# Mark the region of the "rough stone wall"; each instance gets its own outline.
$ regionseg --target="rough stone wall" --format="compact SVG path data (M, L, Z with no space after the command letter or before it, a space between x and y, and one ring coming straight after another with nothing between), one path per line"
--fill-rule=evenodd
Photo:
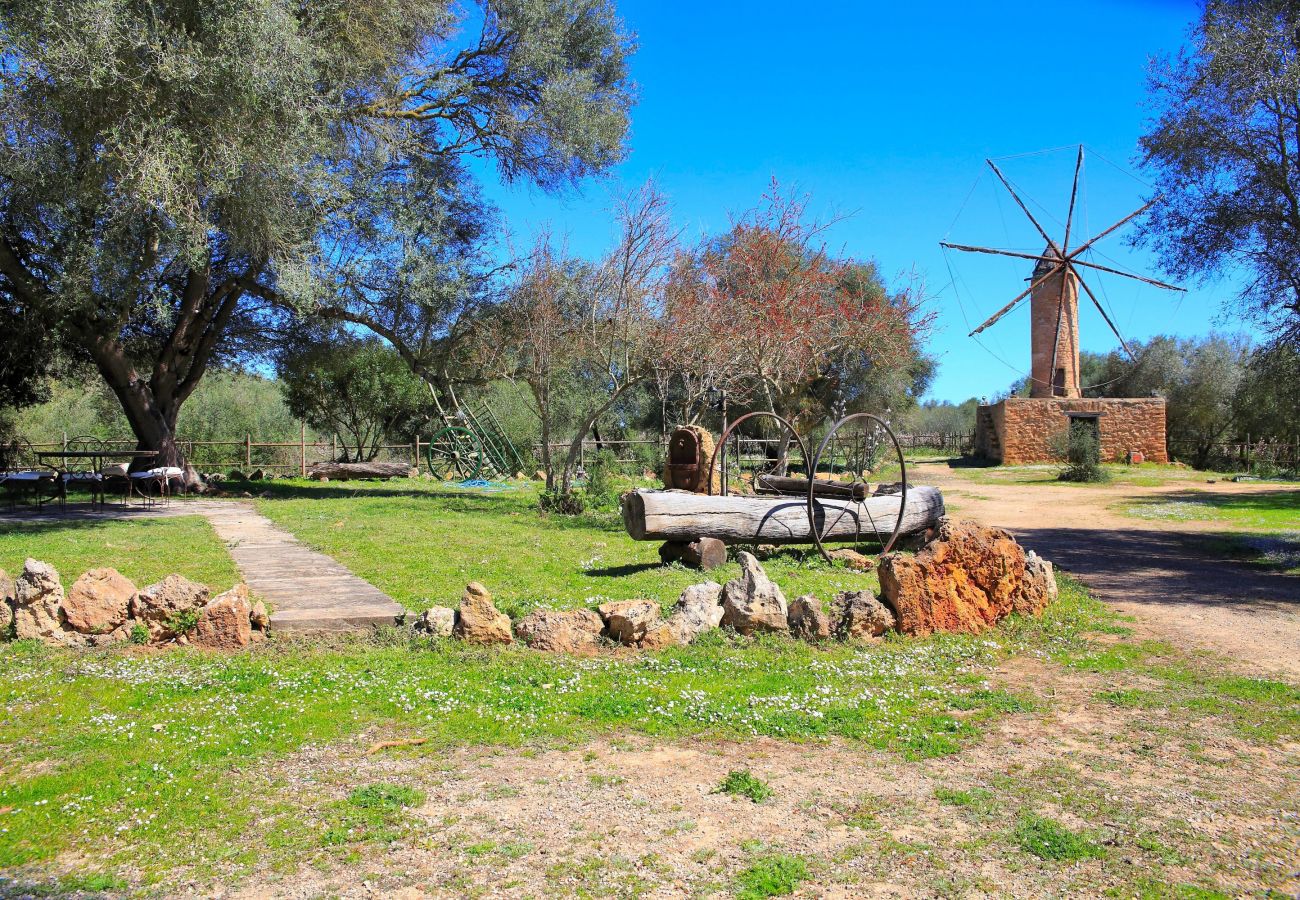
M1079 376L1078 285L1075 275L1061 273L1047 278L1032 291L1031 298L1031 379L1030 389L1032 398L1050 398L1054 396L1078 399L1081 395ZM1035 283L1051 270L1050 263L1040 261L1034 268L1032 279ZM1058 386L1053 365L1055 356L1055 368L1063 371L1063 379ZM1045 254L1054 255L1049 247Z
M1097 413L1102 461L1123 461L1129 451L1140 451L1149 462L1167 463L1165 403L1163 398L1124 399L1120 398L1093 399L1081 398L1010 398L987 408L990 416L977 418L981 431L988 429L986 421L991 422L992 434L977 433L976 443L978 448L990 447L985 456L992 461L1013 464L1052 461L1052 437L1067 428L1069 413Z

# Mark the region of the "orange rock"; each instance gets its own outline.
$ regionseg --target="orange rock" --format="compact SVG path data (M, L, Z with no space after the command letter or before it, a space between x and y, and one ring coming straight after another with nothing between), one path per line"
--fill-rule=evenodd
M1055 581L1049 568L1037 563L1027 574L1027 554L1008 532L967 521L957 522L945 517L940 520L937 537L913 557L894 552L882 558L879 569L883 599L896 613L899 632L922 635L938 631L978 633L1014 611L1039 614L1055 594Z

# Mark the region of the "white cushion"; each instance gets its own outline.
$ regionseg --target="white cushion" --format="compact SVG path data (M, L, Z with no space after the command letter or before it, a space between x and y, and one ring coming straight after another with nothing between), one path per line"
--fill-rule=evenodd
M0 479L11 481L28 481L51 480L55 477L53 472L45 472L26 471L22 472L14 472L1 475Z
M157 467L147 471L131 473L131 477L136 478L175 478L184 475L184 470L178 467Z
M102 480L102 476L98 473L88 472L70 472L63 475L64 480L69 482L74 481L97 482Z
M124 463L105 465L102 470L105 477L127 477L128 473L128 466Z

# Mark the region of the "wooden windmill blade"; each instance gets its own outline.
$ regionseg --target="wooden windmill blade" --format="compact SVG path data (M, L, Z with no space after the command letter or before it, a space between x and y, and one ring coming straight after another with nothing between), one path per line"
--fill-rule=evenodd
M1057 367L1061 351L1073 354L1067 363L1065 396L1076 396L1081 389L1078 383L1077 292L1081 289L1088 297L1130 358L1134 355L1116 325L1080 272L1083 268L1127 278L1165 290L1182 291L1186 289L1162 281L1083 258L1098 242L1114 233L1152 207L1158 198L1151 200L1075 247L1071 249L1084 160L1084 147L1080 144L1076 155L1063 240L1059 243L1050 236L1011 182L991 159L985 162L1047 245L1042 254L944 241L940 246L958 251L1002 256L1036 262L1035 275L1029 286L970 333L975 336L996 323L1029 296L1034 304L1034 326L1031 333L1035 348L1035 371L1031 378L1034 384L1050 385L1051 396L1058 396L1057 380L1061 377ZM1040 290L1054 278L1060 278L1060 288L1055 297L1044 297ZM1055 322L1053 328L1044 321L1053 305ZM1052 341L1050 354L1040 345L1050 337ZM1039 367L1051 360L1051 368L1044 374ZM1063 333L1068 322L1069 335ZM1068 345L1062 350L1063 337Z

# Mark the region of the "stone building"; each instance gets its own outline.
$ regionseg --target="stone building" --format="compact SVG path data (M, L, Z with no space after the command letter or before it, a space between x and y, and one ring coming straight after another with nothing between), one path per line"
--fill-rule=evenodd
M1038 283L1054 267L1046 258L1037 263L1031 280L1031 375L1030 398L1015 397L978 407L975 446L976 453L992 462L1012 464L1051 461L1057 435L1073 426L1096 429L1102 461L1142 460L1167 463L1165 404L1164 398L1083 398L1079 374L1078 281L1068 266ZM1051 247L1043 255L1053 258Z

